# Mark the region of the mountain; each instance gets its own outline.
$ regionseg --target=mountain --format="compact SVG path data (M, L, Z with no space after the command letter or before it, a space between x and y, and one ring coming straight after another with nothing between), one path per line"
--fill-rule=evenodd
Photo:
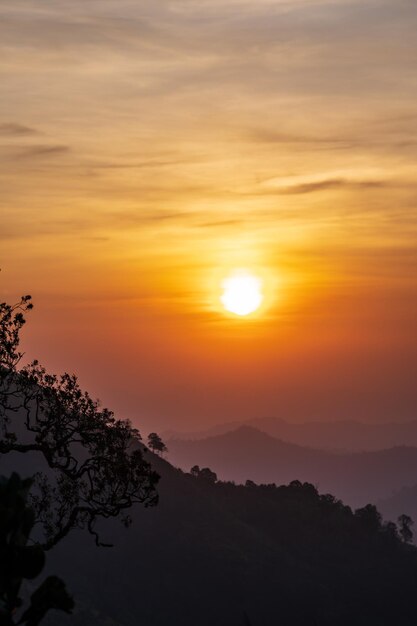
M86 532L74 532L49 555L49 569L62 577L74 594L77 608L74 618L55 613L44 626L96 626L108 624L120 626L259 626L308 626L312 624L323 626L391 626L395 624L410 626L417 622L417 603L414 592L417 584L417 550L399 541L392 528L381 526L376 510L372 506L355 513L332 497L319 495L312 485L297 483L280 487L235 486L229 483L214 483L182 473L161 459L153 458L153 464L161 475L160 503L156 508L145 510L138 508L133 512L134 524L129 530L107 523L102 529L105 535L111 533L116 546L111 549L98 549Z
M334 497L320 494L312 484L297 482L277 487L273 485L256 486L250 483L246 486L214 481L214 475L205 473L186 474L148 451L149 459L161 477L159 488L160 502L156 508L135 507L132 511L133 524L129 530L114 521L103 521L99 529L103 540L115 543L113 548L98 548L86 530L74 531L48 554L46 573L62 577L75 600L76 608L74 616L51 612L44 626L210 626L309 626L314 623L323 626L393 626L413 626L417 621L417 603L414 592L417 584L417 549L401 541L393 525L383 525L375 507L369 506L354 513ZM2 474L17 470L25 477L42 468L40 454L15 454L0 456ZM243 435L253 442L259 436L264 446L277 444L275 440L252 429L243 429ZM282 451L305 453L302 448L278 442ZM307 450L311 458L324 453Z
M230 422L218 425L204 431L184 432L168 431L162 435L168 442L173 439L195 440L223 434L235 430L241 426L251 426L276 438L303 446L334 451L371 451L404 445L417 446L417 420L404 422L368 423L353 421L313 422L291 423L279 418L269 417L265 417L241 422Z
M259 483L274 483L281 484L296 479L313 483L323 492L329 492L355 506L362 506L368 502L388 497L395 490L405 486L411 486L417 482L417 448L402 446L374 452L340 454L307 448L276 439L252 427L243 426L233 431L206 439L193 441L171 440L168 444L170 462L187 471L194 465L207 466L217 473L222 480L229 480L241 483L249 479Z
M73 616L52 612L45 621L45 626L307 626L366 626L414 626L417 622L417 548L402 541L394 524L383 524L375 506L369 505L354 512L335 497L321 494L311 483L296 481L304 462L306 474L315 468L332 479L337 475L335 462L349 458L356 468L355 455L339 455L305 448L277 440L252 428L244 427L232 433L190 445L206 445L227 468L251 458L251 477L256 480L255 470L269 471L279 463L287 485L239 485L217 481L210 471L187 474L147 451L148 458L161 477L158 488L160 500L156 508L134 507L131 511L133 525L128 529L113 520L103 520L97 528L103 540L114 544L113 548L97 548L93 538L85 529L74 530L48 553L47 564L40 581L33 581L26 591L30 594L49 573L61 577L75 600L76 609ZM7 476L15 470L25 477L40 471L50 478L43 455L38 452L0 454L0 473ZM412 470L416 450L398 448L397 470L406 473L400 465L402 453L405 466ZM393 468L389 449L385 458L382 453L370 453ZM260 451L271 466L262 465ZM206 464L198 457L199 466Z

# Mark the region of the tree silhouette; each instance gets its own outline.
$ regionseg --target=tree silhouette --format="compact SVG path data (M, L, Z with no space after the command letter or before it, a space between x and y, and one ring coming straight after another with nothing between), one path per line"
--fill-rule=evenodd
M153 432L148 435L148 447L153 451L161 455L165 452L167 452L168 448L167 447L158 434L154 432Z
M96 545L104 545L95 529L97 518L118 517L127 524L131 521L125 512L135 503L151 506L157 503L156 485L159 477L143 456L140 433L126 421L116 419L110 410L103 408L85 392L81 390L76 376L65 373L59 377L50 374L36 361L19 369L23 354L19 349L20 332L25 322L25 313L32 308L31 297L26 295L15 305L0 303L0 454L7 454L13 452L42 454L49 469L46 473L37 475L31 494L31 503L45 533L41 542L45 549L50 549L74 527L84 527L95 536Z
M191 475L195 477L199 477L198 476L200 472L200 467L197 465L195 465L191 468L190 473Z
M212 484L216 483L217 479L217 474L208 468L203 468L200 470L199 479L200 479L210 484Z
M398 517L399 529L399 534L402 539L405 543L411 543L413 539L413 532L411 527L414 523L411 517L405 514L403 514Z
M0 479L0 623L5 626L11 626L16 623L13 619L17 612L22 612L23 601L19 596L22 584L25 579L32 579L38 576L44 567L45 559L44 551L40 545L27 545L30 539L30 535L35 522L35 513L27 504L28 493L32 483L30 479L22 480L15 472L10 479ZM73 607L73 600L67 593L64 583L55 576L49 576L32 595L30 603L17 623L29 626L37 626L50 609L57 609L70 613Z
M375 505L369 504L364 507L356 510L355 515L361 522L362 528L366 531L370 533L374 533L378 531L381 527L382 523L382 516L378 511Z
M215 484L217 481L217 474L208 468L204 468L200 469L200 468L197 464L190 469L190 474L196 478L205 482L208 484Z

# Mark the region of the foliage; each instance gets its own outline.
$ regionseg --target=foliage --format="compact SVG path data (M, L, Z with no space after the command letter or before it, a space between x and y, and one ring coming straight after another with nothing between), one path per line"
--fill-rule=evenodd
M50 549L74 527L87 528L95 537L96 545L108 545L101 541L95 527L98 518L118 517L128 525L130 519L126 512L135 503L151 506L157 503L156 485L159 477L146 460L139 432L131 427L130 422L116 419L110 410L103 408L85 392L81 390L76 376L66 373L59 377L49 373L35 361L24 367L19 367L23 354L19 350L20 331L25 323L25 313L32 308L31 296L24 296L16 305L0 304L0 453L37 453L42 455L49 470L37 476L35 488L32 492L32 505L44 531L42 542L44 549Z
M398 526L392 522L385 522L376 507L372 503L354 511L331 494L320 494L314 485L295 480L288 485L256 485L250 481L246 486L236 486L229 482L217 481L210 489L217 506L231 513L238 522L255 530L268 548L262 557L263 566L271 578L283 576L288 582L288 598L294 589L302 596L306 615L296 616L296 606L284 608L285 588L281 588L275 611L281 612L282 623L290 624L307 623L348 625L352 623L383 626L401 622L402 626L417 623L417 604L413 590L417 582L417 550L412 544L412 521L409 516L400 515ZM255 583L251 591L263 597L268 594ZM263 619L272 624L273 610L270 605ZM256 564L259 552L253 558ZM276 551L274 560L271 550Z
M44 551L40 545L27 545L35 522L35 515L33 510L27 506L28 493L31 486L31 480L21 480L19 476L14 473L9 480L1 479L0 484L0 623L5 626L15 625L14 616L23 604L20 594L22 584L25 579L32 579L38 576L44 567L45 557ZM73 607L73 602L66 590L64 583L55 576L49 576L32 595L30 604L24 611L18 624L25 624L29 626L37 626L50 609L57 609L70 613Z
M414 523L411 517L405 514L403 514L398 517L399 529L399 534L402 539L405 543L411 543L413 539L413 532L411 527Z
M217 474L208 468L208 467L200 469L200 468L197 464L190 469L190 474L201 481L207 484L215 484L217 481Z
M253 626L415 626L417 622L417 549L403 542L394 523L386 523L377 516L378 524L368 522L376 517L371 509L354 511L334 496L320 493L314 485L297 481L281 486L272 484L243 486L221 481L210 483L175 469L167 462L159 458L154 461L162 477L159 489L162 505L135 519L139 532L129 533L128 541L117 541L117 550L97 553L90 541L88 546L76 534L60 547L60 566L65 553L65 579L76 587L98 613L85 621L82 626L103 626L105 616L126 626L180 624L184 626L242 626L244 610ZM97 583L97 567L106 569ZM62 620L50 626L65 626L66 620L64 615Z
M148 447L153 451L158 453L161 455L169 450L158 434L154 432L153 432L148 435Z

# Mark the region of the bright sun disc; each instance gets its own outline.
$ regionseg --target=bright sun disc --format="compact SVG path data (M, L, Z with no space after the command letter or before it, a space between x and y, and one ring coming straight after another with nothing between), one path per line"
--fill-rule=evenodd
M245 316L257 310L261 304L263 299L262 290L262 283L260 279L255 276L245 272L239 272L230 277L225 279L222 284L223 293L220 299L225 309L230 312L240 316Z

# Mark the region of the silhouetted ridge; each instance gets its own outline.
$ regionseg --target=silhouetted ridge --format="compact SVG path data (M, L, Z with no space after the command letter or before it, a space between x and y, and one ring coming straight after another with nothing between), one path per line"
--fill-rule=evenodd
M287 483L296 478L318 485L321 490L330 492L356 506L387 497L395 490L405 486L410 486L417 482L417 448L406 446L397 446L389 449L364 453L338 453L303 447L277 439L250 426L242 426L235 430L206 439L189 441L173 440L168 443L170 461L186 471L196 464L207 466L213 469L221 479L244 483L248 478L257 483Z
M360 452L383 449L400 445L408 445L417 446L417 420L374 423L368 423L355 420L292 422L281 418L271 417L263 417L241 422L235 421L216 425L204 431L187 432L183 433L169 431L165 434L165 439L198 440L235 431L240 425L251 426L274 437L290 443L294 443L306 447L339 452Z
M149 455L152 464L161 476L159 506L154 509L134 512L134 524L129 531L123 533L117 525L112 528L117 535L116 549L96 551L84 541L83 535L72 537L51 557L65 566L62 572L74 592L78 604L81 599L84 620L76 626L102 626L104 615L125 626L169 626L242 626L242 616L245 611L252 626L307 626L315 623L324 626L394 626L415 626L417 619L417 604L414 593L417 583L417 558L415 549L401 541L394 525L383 525L375 507L369 506L355 513L332 496L319 494L313 485L296 481L287 486L257 485L238 486L228 483L212 483L174 469L166 460ZM52 626L72 624L61 617Z

